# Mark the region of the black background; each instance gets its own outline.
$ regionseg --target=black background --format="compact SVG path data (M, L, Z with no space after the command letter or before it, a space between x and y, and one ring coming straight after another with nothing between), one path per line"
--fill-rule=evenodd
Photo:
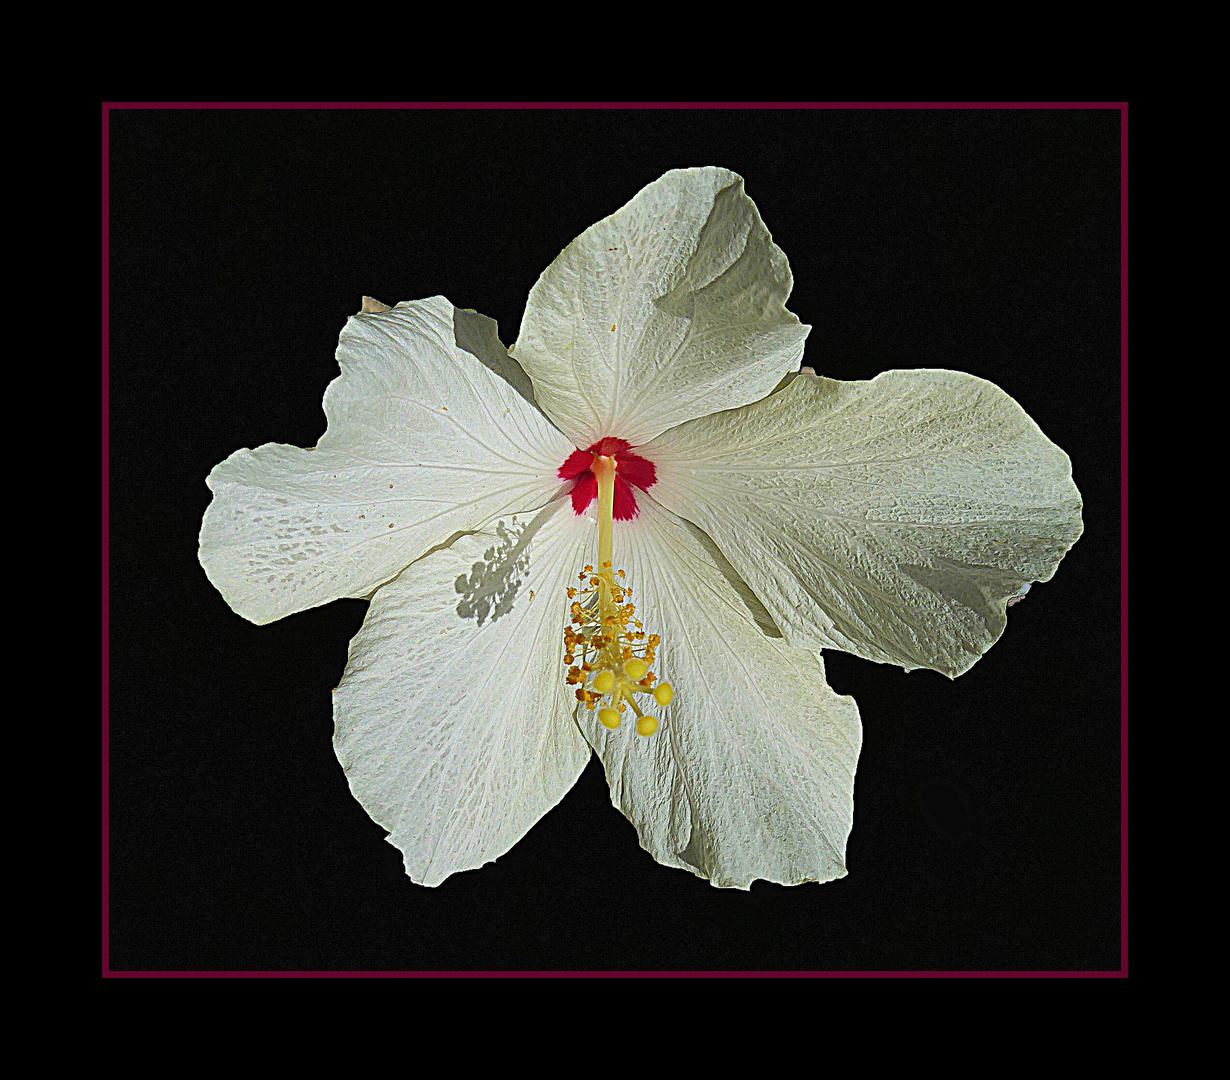
M110 956L114 969L354 970L557 969L743 970L1116 969L1119 965L1119 119L1118 111L267 111L121 110L110 113L110 554ZM1071 457L1085 503L1086 531L1052 580L1011 610L1005 637L960 680L825 653L832 686L857 698L865 727L846 880L820 885L723 890L652 861L610 799L596 758L563 802L497 863L424 889L404 876L400 856L351 796L331 748L331 696L367 604L345 599L258 629L231 612L201 571L195 555L209 469L236 449L272 441L313 446L323 430L322 391L336 373L336 336L365 292L388 303L438 294L494 317L511 344L530 285L564 245L669 168L713 164L738 171L794 271L791 309L812 326L804 361L826 376L864 380L887 368L934 366L971 372L1003 386Z

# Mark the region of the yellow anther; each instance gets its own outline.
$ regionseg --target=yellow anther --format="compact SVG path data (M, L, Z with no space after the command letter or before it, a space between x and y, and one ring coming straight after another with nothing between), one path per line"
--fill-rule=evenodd
M647 737L653 735L656 731L658 727L658 720L651 716L642 716L637 722L636 726L638 735Z
M598 711L598 718L601 724L609 729L615 729L619 727L620 721L620 717L619 712L615 709L607 707Z
M601 693L607 693L614 687L614 675L612 671L608 670L604 670L599 672L594 678L593 683L593 689Z
M626 661L624 665L624 669L627 676L635 681L642 679L649 670L648 665L642 659L634 658Z
M662 682L653 691L653 696L658 705L663 706L668 705L673 698L674 694L673 688L670 683Z

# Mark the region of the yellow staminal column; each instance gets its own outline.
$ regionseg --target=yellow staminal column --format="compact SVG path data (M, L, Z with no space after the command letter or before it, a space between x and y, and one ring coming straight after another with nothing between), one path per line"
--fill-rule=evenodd
M618 638L614 631L616 619L614 594L613 547L613 518L614 484L618 464L614 457L595 454L591 468L597 482L598 526L599 617L601 628L611 628L611 639L602 650L601 658L605 669L616 669L619 664ZM624 694L624 687L612 670L608 685L607 670L602 670L595 679L602 678L602 684L606 692L614 691L612 703L615 707L600 710L600 721L611 730L619 725L620 701Z
M637 719L636 728L639 735L649 737L660 727L658 719L644 714L633 699L636 694L651 695L659 706L666 706L675 694L669 683L658 683L650 668L660 641L657 635L644 633L643 624L636 618L631 586L624 583L625 571L613 569L613 520L614 486L618 463L615 457L595 454L591 468L598 487L598 568L587 565L579 576L581 588L569 588L571 620L564 633L565 663L570 665L567 682L577 687L576 696L590 711L597 709L597 720L612 731L620 726L621 715L629 706ZM610 704L597 708L602 698L610 696Z
M613 585L613 515L614 485L617 463L615 458L595 454L591 468L597 481L598 493L598 552L599 574L604 582L600 590L600 612L603 625L607 625L608 618L614 616Z

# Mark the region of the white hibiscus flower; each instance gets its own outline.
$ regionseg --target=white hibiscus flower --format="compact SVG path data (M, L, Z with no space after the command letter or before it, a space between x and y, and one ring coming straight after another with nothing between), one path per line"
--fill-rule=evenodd
M755 878L790 884L843 877L861 729L856 703L828 688L819 649L838 648L868 659L959 676L1004 632L1007 604L1031 582L1046 581L1081 531L1081 505L1067 458L1003 390L971 375L941 370L889 371L867 382L836 382L799 369L808 328L786 309L792 274L735 173L709 168L671 171L570 244L532 287L515 348L501 346L494 322L438 297L386 307L368 299L340 334L340 375L324 394L328 429L313 450L273 444L237 452L213 470L199 556L210 579L237 613L260 625L343 596L372 600L334 700L336 750L354 794L402 852L410 878L427 886L500 857L572 787L594 751L603 760L613 799L655 859L727 887L748 888Z

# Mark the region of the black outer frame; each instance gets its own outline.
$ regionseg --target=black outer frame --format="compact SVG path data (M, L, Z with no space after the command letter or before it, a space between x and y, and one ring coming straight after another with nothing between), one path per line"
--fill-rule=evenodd
M110 112L111 481L110 954L113 969L1115 970L1119 965L1119 112L1115 110L795 111L214 111L121 109ZM832 884L725 891L653 862L610 802L596 758L572 793L499 862L426 890L404 878L399 856L350 795L330 747L330 697L366 604L345 600L257 629L228 611L194 557L208 469L235 449L273 440L313 446L323 429L320 396L335 372L336 334L364 292L391 303L440 293L498 319L505 343L513 342L528 288L561 247L669 167L717 163L741 173L796 277L790 308L813 326L804 361L829 377L860 380L892 367L944 367L984 376L1009 391L1073 460L1087 529L1054 578L1012 609L1004 639L956 682L825 653L831 684L857 699L865 722L847 879Z

